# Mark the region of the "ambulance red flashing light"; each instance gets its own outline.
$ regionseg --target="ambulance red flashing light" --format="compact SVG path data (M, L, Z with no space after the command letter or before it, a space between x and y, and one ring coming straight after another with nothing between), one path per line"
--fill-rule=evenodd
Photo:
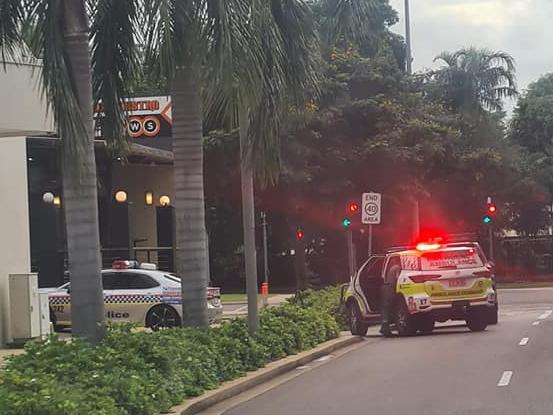
M419 251L428 251L440 249L441 245L437 243L433 243L421 242L416 245L416 250Z

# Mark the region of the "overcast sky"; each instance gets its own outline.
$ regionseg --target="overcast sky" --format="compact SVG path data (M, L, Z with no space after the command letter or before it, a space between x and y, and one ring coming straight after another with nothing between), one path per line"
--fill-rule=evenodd
M542 74L553 71L553 0L411 0L411 5L414 70L432 67L434 57L444 50L452 51L467 46L483 47L508 52L516 59L519 88L526 88L528 84L538 79ZM404 0L389 0L399 14L402 21L392 29L404 36Z

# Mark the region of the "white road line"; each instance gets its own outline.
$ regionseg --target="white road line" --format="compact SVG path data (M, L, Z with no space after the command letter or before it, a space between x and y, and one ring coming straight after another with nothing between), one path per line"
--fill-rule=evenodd
M535 321L531 324L534 326L538 326L540 323L540 321Z
M304 370L309 368L312 366L305 365L304 366L300 366L296 367L296 370Z
M527 337L525 337L521 339L519 343L520 346L526 346L528 344L529 340L529 338Z
M497 385L499 387L508 386L511 380L513 373L512 371L504 371Z
M538 318L539 320L543 320L548 318L553 312L553 310L549 310L541 314Z

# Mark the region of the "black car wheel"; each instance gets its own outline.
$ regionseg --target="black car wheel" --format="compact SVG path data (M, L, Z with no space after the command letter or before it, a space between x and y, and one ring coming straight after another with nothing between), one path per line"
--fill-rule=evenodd
M165 305L159 305L154 307L148 312L145 323L146 327L154 331L162 329L178 327L181 326L180 317L175 309L169 306Z
M352 301L347 304L348 316L348 320L350 331L353 335L365 336L367 332L369 324L364 321L363 320L359 307L356 302Z
M419 316L418 327L419 332L424 335L430 334L432 333L434 329L435 321L432 315L429 315L423 314Z
M466 320L467 325L470 330L476 332L483 331L487 328L489 316L487 309L475 308L470 310L469 308Z
M415 334L417 330L416 322L413 316L409 312L406 305L402 297L401 299L398 299L394 308L394 320L399 336L411 336Z

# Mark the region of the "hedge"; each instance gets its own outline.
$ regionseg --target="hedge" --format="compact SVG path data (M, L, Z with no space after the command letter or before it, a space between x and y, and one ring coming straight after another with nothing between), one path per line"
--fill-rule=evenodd
M334 317L341 330L347 330L348 328L346 311L340 301L340 295L341 287L337 286L333 286L318 290L305 290L289 300L291 303L301 307L308 308L316 311L321 314L330 315Z
M110 326L107 337L99 346L94 347L81 340L65 342L52 335L46 342L28 342L25 354L10 358L0 373L0 415L80 415L84 414L107 415L141 415L162 413L190 398L215 388L223 382L234 379L263 366L268 362L308 349L339 335L339 327L333 316L317 308L287 304L261 312L261 332L255 337L249 336L245 319L236 319L215 328L197 329L172 329L153 333L132 331L130 326Z

